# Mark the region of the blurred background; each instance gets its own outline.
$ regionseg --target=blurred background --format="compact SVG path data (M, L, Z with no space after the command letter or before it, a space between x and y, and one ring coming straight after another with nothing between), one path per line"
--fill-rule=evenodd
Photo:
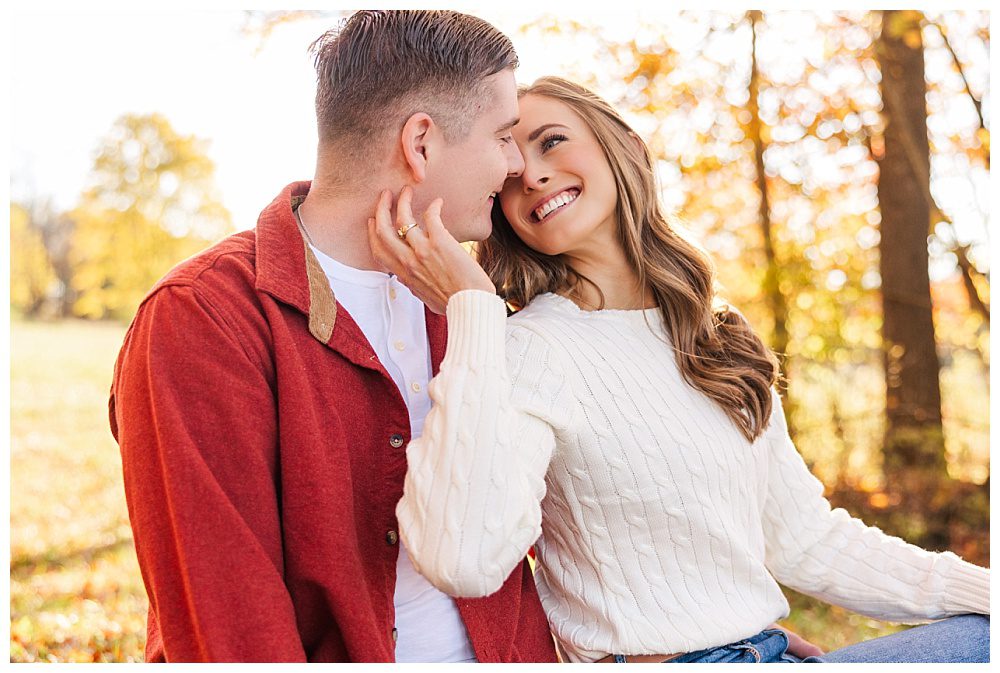
M628 10L555 13L465 6L511 36L522 59L520 82L555 73L587 84L618 106L655 152L663 199L686 231L716 259L721 296L743 312L781 357L788 422L798 447L837 505L912 542L989 566L989 14L981 11L717 12ZM11 242L11 661L142 661L147 601L135 558L123 491L119 454L107 424L107 397L114 360L129 321L146 290L174 264L234 231L254 227L256 215L289 181L311 178L316 140L310 43L347 13L335 11L15 12L12 16ZM785 624L827 649L899 629L787 591L794 610Z

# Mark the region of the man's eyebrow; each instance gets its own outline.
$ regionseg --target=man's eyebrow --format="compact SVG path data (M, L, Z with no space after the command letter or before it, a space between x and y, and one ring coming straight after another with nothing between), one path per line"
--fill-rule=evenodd
M541 126L534 130L528 137L528 142L532 142L542 133L547 129L554 127L560 127L569 129L565 125L554 123L550 123Z
M509 130L515 126L520 121L519 117L515 117L497 128L496 133L501 133Z

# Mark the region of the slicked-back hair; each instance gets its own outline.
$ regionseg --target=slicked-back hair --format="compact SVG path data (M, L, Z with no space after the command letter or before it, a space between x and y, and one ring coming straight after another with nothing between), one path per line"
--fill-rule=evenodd
M316 110L320 142L350 152L355 148L362 152L375 150L415 112L427 112L441 129L448 143L465 138L481 106L488 105L486 78L518 64L518 58L509 38L483 19L453 11L431 10L362 10L348 17L341 26L322 35L311 46L317 73Z

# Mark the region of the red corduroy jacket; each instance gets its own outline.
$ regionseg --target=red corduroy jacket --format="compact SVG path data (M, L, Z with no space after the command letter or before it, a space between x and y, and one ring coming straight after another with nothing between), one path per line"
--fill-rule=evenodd
M333 661L386 662L394 660L394 593L398 540L395 507L402 493L409 428L407 409L397 389L353 319L336 302L323 271L302 238L291 209L308 191L308 181L289 185L261 214L256 229L232 236L172 270L145 298L127 334L115 368L110 400L110 423L122 455L126 496L141 572L150 599L146 661ZM456 600L477 656L481 662L556 661L554 648L529 568L524 562L492 597ZM444 317L426 313L434 373L444 354L447 336Z

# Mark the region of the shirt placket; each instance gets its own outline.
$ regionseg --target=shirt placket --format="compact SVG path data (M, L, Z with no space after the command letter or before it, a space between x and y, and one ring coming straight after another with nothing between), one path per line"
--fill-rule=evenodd
M418 346L415 327L405 317L404 302L408 299L395 277L389 277L385 288L389 310L389 332L390 356L404 379L401 384L403 394L411 411L419 409L423 406L426 393L426 377L422 371L423 362L417 351Z

